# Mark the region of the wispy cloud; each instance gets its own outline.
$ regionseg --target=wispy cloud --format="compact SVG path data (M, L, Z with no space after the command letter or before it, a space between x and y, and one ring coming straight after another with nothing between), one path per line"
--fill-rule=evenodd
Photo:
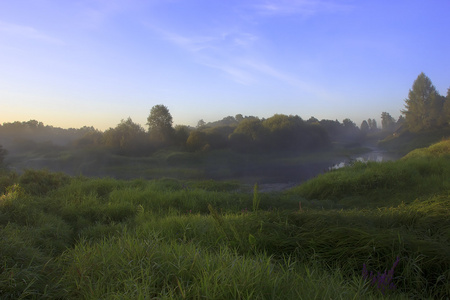
M145 23L146 27L154 32L164 40L190 53L193 61L204 66L218 70L239 84L248 85L258 85L270 79L289 85L300 91L323 98L331 97L322 88L304 79L302 75L293 75L278 66L265 55L265 50L276 48L266 36L262 36L257 23L248 22L248 18L243 20L239 14L231 16L219 25L205 27L201 30L190 28L188 24L182 28L178 28L173 25L159 26L152 23ZM345 7L328 1L309 0L258 0L235 9L241 13L245 10L251 18L262 18L269 15L278 15L295 14L310 15L325 11L336 11Z
M247 70L243 66L238 64L222 63L217 61L213 62L208 62L207 59L203 59L202 64L208 67L212 68L217 69L226 74L234 81L240 84L247 85L251 85L257 82L256 78L251 71Z
M101 26L108 20L112 17L124 10L124 6L125 2L121 3L116 0L111 0L107 1L103 0L96 0L85 2L83 1L78 3L81 18L80 19L81 23L83 27L92 28L97 28Z
M294 87L298 88L303 91L313 95L319 96L322 98L330 98L330 96L323 88L311 83L301 79L297 76L292 75L277 69L265 63L252 60L246 60L242 62L242 64L260 73L271 77L279 80Z
M79 22L79 26L90 29L96 29L101 28L110 22L119 15L124 14L137 13L135 12L143 11L149 7L164 0L148 0L144 1L138 0L129 0L125 1L121 0L79 0L74 5L75 10L78 12Z
M246 85L257 83L254 77L246 68L248 68L238 63L238 58L249 56L255 43L257 42L258 37L249 33L235 31L231 30L223 31L218 30L214 33L207 35L199 35L189 36L153 27L150 27L165 40L190 53L195 61L202 65L219 70L230 76L231 79L238 83Z
M158 28L152 27L162 38L174 44L179 47L183 48L183 49L193 53L198 52L207 48L213 49L218 38L211 36L189 36L183 35L173 32Z
M251 6L255 11L258 15L273 16L294 15L311 16L319 13L326 12L340 12L349 10L352 7L348 4L338 3L335 1L313 0L265 0Z
M153 28L162 38L192 54L194 60L198 63L205 66L219 70L227 75L234 81L240 84L247 85L251 85L260 83L262 77L267 76L311 94L327 98L331 97L321 88L305 81L296 76L287 73L272 66L263 59L256 59L257 51L255 44L259 38L255 35L249 33L229 32L219 33L215 35L205 36L191 36L183 35L165 30Z
M38 40L49 43L61 45L65 43L61 39L55 38L40 31L30 26L26 26L8 23L0 21L0 32L3 32L7 34L24 38Z
M248 32L236 30L230 30L222 31L219 29L204 35L194 34L196 35L182 34L152 26L147 24L147 27L154 31L164 39L182 48L191 52L199 52L203 50L208 50L213 51L217 54L218 52L225 53L248 51L258 40L257 36Z

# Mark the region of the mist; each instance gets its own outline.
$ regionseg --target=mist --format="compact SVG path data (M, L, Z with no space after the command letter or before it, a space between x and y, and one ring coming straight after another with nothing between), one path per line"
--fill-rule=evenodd
M138 178L151 179L165 177L184 179L236 180L245 183L275 184L279 187L290 187L329 170L334 166L354 160L363 154L378 151L375 141L392 132L381 131L370 119L371 127L361 129L348 118L342 122L329 120L318 120L313 117L305 121L299 116L275 115L265 120L254 116L229 116L217 121L207 123L200 119L197 127L179 126L172 127L170 111L164 105L158 105L155 115L150 114L149 119L154 119L154 125L147 130L129 118L120 122L116 127L102 131L86 126L76 129L64 129L47 125L35 120L23 122L4 123L0 127L0 143L7 152L3 162L10 170L20 173L27 169L46 169L57 172L62 172L72 176L109 177L120 179L131 179ZM160 120L170 120L166 125Z

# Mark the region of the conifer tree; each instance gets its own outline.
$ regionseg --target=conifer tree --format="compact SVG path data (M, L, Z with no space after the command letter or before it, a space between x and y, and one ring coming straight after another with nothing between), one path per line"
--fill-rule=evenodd
M430 129L442 125L442 117L443 99L436 90L429 78L422 72L414 82L412 88L409 92L408 97L405 101L405 109L401 111L405 116L406 124L411 131L416 132L423 130Z

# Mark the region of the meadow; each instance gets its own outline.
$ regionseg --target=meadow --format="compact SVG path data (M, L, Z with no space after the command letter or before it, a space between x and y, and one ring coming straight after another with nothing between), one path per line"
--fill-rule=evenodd
M388 162L355 162L350 166L324 173L286 191L262 192L257 184L250 186L234 180L206 180L174 178L121 180L106 177L90 178L30 169L20 174L4 170L0 177L0 295L2 299L449 299L450 292L450 140L445 140L426 148L414 150L399 160Z

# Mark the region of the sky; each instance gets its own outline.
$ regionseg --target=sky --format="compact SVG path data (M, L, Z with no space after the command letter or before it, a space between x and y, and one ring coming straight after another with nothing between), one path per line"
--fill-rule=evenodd
M123 119L129 118L145 127L152 106L162 104L168 107L175 124L195 126L200 119L210 122L238 114L267 118L275 114L298 115L306 120L313 116L319 119L343 120L348 117L358 125L368 118L379 119L382 112L387 112L397 119L414 81L422 71L428 76L440 94L445 96L450 85L450 0L376 0L70 0L0 0L0 123L35 119L49 125L65 128L92 126L102 131L114 127Z

